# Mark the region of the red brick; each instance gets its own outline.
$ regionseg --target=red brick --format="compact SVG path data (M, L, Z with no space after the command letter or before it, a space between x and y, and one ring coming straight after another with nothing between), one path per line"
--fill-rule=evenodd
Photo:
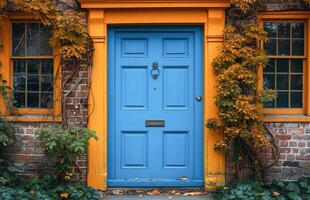
M303 140L304 138L304 136L302 135L294 135L293 138L295 140Z
M298 147L305 147L306 145L306 143L304 142L298 142Z
M288 147L288 141L280 141L280 147Z
M291 153L291 148L281 148L279 149L280 153Z
M303 134L304 133L304 129L299 129L301 128L297 129L288 129L288 134Z
M287 156L287 160L289 160L290 161L295 160L295 155L293 154L288 154Z
M293 137L290 135L277 135L273 137L275 138L273 139L280 140L289 140Z

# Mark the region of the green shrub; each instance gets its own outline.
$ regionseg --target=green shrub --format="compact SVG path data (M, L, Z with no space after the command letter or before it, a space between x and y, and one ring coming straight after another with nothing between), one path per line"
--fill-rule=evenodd
M40 145L45 151L47 158L53 162L57 171L57 179L58 183L62 183L70 178L69 168L73 166L74 162L77 158L78 155L86 154L88 144L88 140L91 138L97 139L95 132L90 130L86 128L82 128L77 126L67 128L63 128L59 126L55 125L50 125L49 127L45 128L36 129L34 132L37 136Z
M15 136L15 131L14 127L7 123L4 119L0 117L0 186L3 185L8 184L12 182L14 178L11 176L16 172L20 172L20 170L17 166L11 165L7 162L4 162L3 155L4 152L7 151L7 147L13 145L16 139Z
M298 181L294 182L284 181L273 181L270 183L264 184L260 182L241 182L234 185L230 188L225 188L218 191L214 194L214 199L219 200L305 200L310 200L310 178L302 177Z
M15 132L14 128L1 117L0 118L0 153L3 153L3 149L8 146L13 144L15 140Z

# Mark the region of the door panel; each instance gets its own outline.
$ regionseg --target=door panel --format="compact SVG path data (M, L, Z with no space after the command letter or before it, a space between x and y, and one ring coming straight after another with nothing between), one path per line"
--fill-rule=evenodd
M202 103L195 101L195 96L202 95L202 67L201 62L202 56L201 29L197 27L171 27L119 28L109 28L109 96L108 171L108 186L124 186L129 187L146 186L202 186L202 126ZM146 120L161 120L163 126L156 126L152 127L146 126ZM158 77L151 76L155 71ZM158 62L158 67L154 64Z

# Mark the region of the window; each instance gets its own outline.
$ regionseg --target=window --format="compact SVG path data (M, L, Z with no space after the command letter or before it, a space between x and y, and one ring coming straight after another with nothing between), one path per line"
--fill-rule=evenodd
M264 28L268 35L268 42L264 43L261 43L261 47L264 48L269 59L269 63L259 68L259 74L260 78L259 86L260 90L264 87L274 89L278 93L278 97L274 102L265 104L263 111L265 115L264 121L269 122L310 122L310 64L309 60L310 54L309 36L310 32L310 13L301 11L289 11L285 12L260 12L258 15L259 24Z
M264 22L264 28L268 35L268 41L265 45L265 50L270 59L270 61L264 69L264 75L263 79L264 87L276 90L278 95L277 99L273 102L265 105L265 108L303 108L303 73L304 59L299 57L304 55L304 23L268 22Z
M266 88L272 89L276 91L278 95L276 100L270 103L266 103L264 106L266 110L281 110L284 112L279 114L303 114L305 105L305 77L306 53L305 37L306 25L305 21L279 21L265 20L263 23L264 28L268 35L268 41L264 44L264 48L269 59L269 61L263 69L263 86Z
M44 25L30 16L22 13L12 13L2 20L1 29L5 34L0 33L0 37L4 47L1 52L0 57L1 62L0 71L4 79L8 81L8 85L12 87L16 106L14 109L7 109L4 100L0 98L0 113L7 121L40 122L58 122L62 120L61 115L61 67L60 56L56 55L49 43L51 35L51 28Z
M53 75L54 73L53 56L52 50L49 44L50 33L50 29L44 26L40 23L12 23L12 51L13 73L13 78L14 98L16 102L16 108L53 108Z

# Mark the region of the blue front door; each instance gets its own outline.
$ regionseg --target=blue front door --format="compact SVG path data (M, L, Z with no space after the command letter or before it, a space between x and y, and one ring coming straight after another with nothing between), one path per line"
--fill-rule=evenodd
M202 31L200 27L110 27L108 39L109 100L108 157L108 185L122 187L186 186L202 186L203 138L202 95Z

